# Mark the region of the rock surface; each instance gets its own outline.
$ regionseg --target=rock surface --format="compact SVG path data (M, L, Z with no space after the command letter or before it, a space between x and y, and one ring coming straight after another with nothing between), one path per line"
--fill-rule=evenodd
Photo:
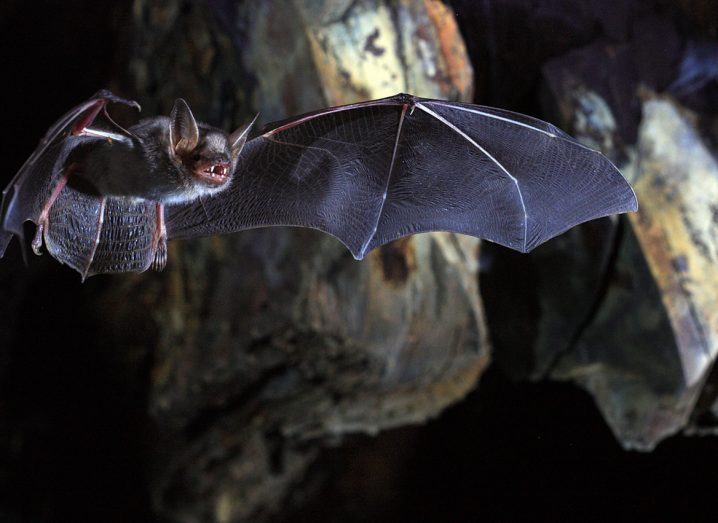
M313 231L273 229L171 245L169 268L160 276L143 275L108 289L104 299L118 307L118 325L128 325L136 311L128 297L141 295L156 311L145 324L155 335L149 407L154 422L171 430L166 447L170 450L157 468L153 493L159 511L179 519L230 521L261 518L280 508L291 486L303 479L322 446L340 436L355 433L374 433L387 428L425 421L473 389L490 356L477 282L478 240L442 233L426 234L392 243L357 263L338 241ZM320 107L380 97L404 91L435 98L471 99L471 68L451 13L438 1L418 2L309 2L210 3L210 8L182 2L136 1L132 16L130 73L124 82L146 107L165 111L175 96L185 95L197 114L215 124L234 127L258 109L265 122ZM126 343L126 333L116 332L118 343Z
M716 228L712 204L716 179L713 122L706 104L715 99L714 63L718 54L711 44L685 39L671 17L634 5L633 15L623 14L624 31L608 19L602 19L603 32L588 45L576 47L547 61L542 70L545 83L542 99L546 112L585 144L603 151L635 184L640 210L628 219L601 220L577 228L523 257L489 245L484 248L482 291L495 350L494 360L515 379L572 379L591 392L618 440L627 448L651 450L663 439L686 428L693 433L711 433L715 396L708 376L715 359L715 275L713 271ZM539 38L543 25L561 20L559 2L539 1L541 16L526 22L524 39ZM518 0L506 4L490 3L492 16L501 21L509 9L526 10L526 3ZM535 52L558 51L565 43L547 37ZM584 9L574 22L579 25L598 21L597 14ZM650 89L669 92L674 95L656 99ZM577 33L567 32L574 45L580 41ZM692 114L682 104L703 112ZM478 47L469 37L469 49Z
M671 434L718 435L718 371L715 366L716 146L718 142L717 3L710 0L592 2L588 0L451 0L451 8L436 0L137 1L112 8L86 0L66 6L7 0L0 8L9 69L23 83L7 85L23 103L7 104L7 126L25 130L4 137L12 166L19 167L51 119L102 85L140 100L146 114L167 113L177 95L187 98L200 119L229 130L259 114L264 122L315 108L408 91L424 96L472 100L532 114L553 122L614 160L636 185L642 211L629 218L601 220L581 226L524 256L468 238L446 234L422 235L387 246L359 264L333 239L305 229L256 231L171 245L170 264L165 273L92 277L80 286L78 276L44 255L25 268L14 245L2 261L0 319L0 519L31 521L257 521L369 519L378 520L462 520L519 514L530 491L535 515L617 509L607 496L659 513L685 491L691 507L712 506L695 469L715 470L715 439L672 438L649 455L621 451L590 402L594 401L619 443L630 449L651 450ZM62 78L61 86L47 97L47 78ZM584 503L564 504L567 493L580 493Z

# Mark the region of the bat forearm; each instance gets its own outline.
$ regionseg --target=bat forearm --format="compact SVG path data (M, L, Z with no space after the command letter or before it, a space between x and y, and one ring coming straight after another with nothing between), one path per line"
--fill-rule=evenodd
M78 136L83 136L94 137L104 139L111 141L115 141L130 145L132 143L130 138L126 136L121 134L103 130L90 128L88 127L77 133Z
M165 209L163 203L156 203L156 213L155 230L152 244L154 253L151 268L158 271L164 270L167 260L167 233L165 221Z

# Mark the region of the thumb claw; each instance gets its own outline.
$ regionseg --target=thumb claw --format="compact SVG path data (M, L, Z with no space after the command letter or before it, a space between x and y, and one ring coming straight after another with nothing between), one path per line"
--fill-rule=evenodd
M110 90L106 89L102 89L96 93L93 98L97 99L101 99L113 103L117 103L129 106L141 111L141 107L139 103L135 101L115 95Z

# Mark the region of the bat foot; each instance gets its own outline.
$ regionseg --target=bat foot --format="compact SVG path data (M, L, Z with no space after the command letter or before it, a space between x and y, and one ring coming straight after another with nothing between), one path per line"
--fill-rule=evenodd
M166 237L162 236L158 241L157 246L153 260L150 267L156 271L161 271L165 268L167 261L168 255L167 242Z
M43 223L41 223L37 226L35 234L31 243L31 247L34 253L39 256L42 255L43 236L45 227Z

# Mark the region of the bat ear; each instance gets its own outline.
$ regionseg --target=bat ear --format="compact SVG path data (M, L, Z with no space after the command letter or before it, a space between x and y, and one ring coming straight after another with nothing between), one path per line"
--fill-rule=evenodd
M229 138L233 159L237 159L244 145L245 144L251 128L259 115L257 113L252 121L232 132Z
M172 148L178 155L186 154L194 150L199 141L199 133L196 121L186 101L180 98L176 100L170 116L170 140Z

